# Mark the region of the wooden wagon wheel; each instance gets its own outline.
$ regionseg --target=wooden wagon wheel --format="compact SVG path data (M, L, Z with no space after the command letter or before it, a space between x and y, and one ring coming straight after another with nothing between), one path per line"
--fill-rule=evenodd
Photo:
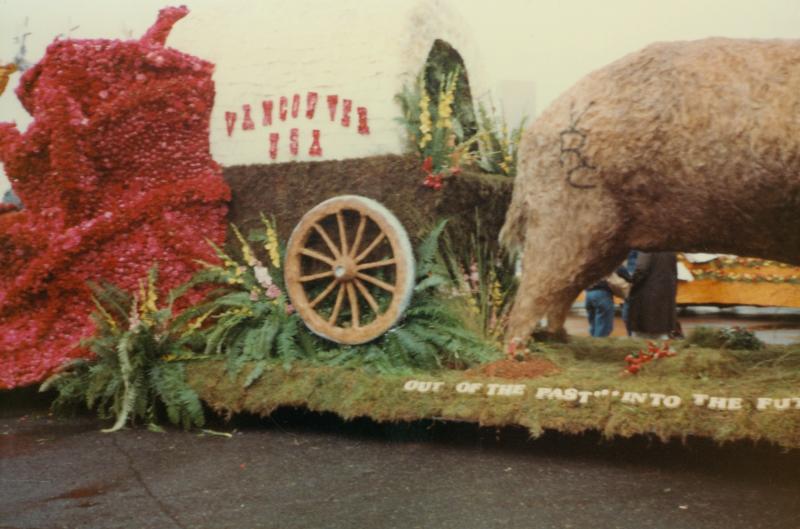
M345 344L357 344L371 341L387 331L398 321L410 300L414 284L414 257L407 234L395 216L378 202L361 196L345 195L324 201L305 214L293 231L287 247L285 266L285 283L290 300L309 329L326 339Z

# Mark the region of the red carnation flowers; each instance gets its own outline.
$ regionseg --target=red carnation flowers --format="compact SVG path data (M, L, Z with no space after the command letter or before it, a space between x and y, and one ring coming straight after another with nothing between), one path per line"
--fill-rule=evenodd
M206 239L220 244L224 241L226 205L230 192L209 152L209 121L214 97L213 64L164 46L172 26L189 12L184 7L162 9L154 26L138 41L97 40L55 40L39 63L24 74L16 95L35 119L26 132L20 133L14 124L0 122L0 159L24 207L21 211L0 210L0 389L35 383L53 372L66 359L90 354L76 344L92 331L87 281L109 281L130 290L155 262L164 288L171 288L191 277L195 259L214 260Z

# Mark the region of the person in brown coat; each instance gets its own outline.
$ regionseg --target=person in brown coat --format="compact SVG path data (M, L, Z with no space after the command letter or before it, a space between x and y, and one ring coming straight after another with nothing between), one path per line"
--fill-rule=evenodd
M656 339L665 339L677 328L676 307L677 275L677 260L675 252L660 252L650 253L640 252L637 259L630 296L630 310L629 314L631 331L634 336Z

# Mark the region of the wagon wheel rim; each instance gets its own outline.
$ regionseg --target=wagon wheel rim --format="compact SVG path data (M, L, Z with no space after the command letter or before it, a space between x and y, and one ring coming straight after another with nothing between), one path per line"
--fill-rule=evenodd
M381 204L365 197L346 195L327 200L306 213L292 233L286 250L285 281L289 298L307 327L316 334L338 343L355 344L368 342L387 332L401 317L410 300L414 279L414 260L408 236L397 218Z

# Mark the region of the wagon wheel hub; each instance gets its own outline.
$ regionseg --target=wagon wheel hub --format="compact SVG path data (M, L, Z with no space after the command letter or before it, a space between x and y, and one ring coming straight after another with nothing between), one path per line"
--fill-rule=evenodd
M351 282L356 277L357 271L356 263L349 257L338 259L333 268L333 272L334 278L340 282Z

